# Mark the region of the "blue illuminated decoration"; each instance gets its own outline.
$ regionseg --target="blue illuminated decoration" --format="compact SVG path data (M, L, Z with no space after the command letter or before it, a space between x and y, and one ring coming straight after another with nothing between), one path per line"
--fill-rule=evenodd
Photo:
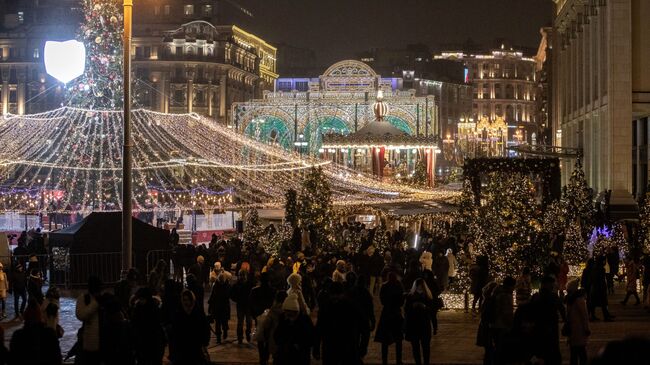
M293 136L285 121L277 117L271 116L264 116L254 119L248 124L244 132L248 136L261 142L275 144L277 144L287 149L291 149L293 144Z
M322 139L324 134L334 133L338 134L347 135L351 132L348 126L341 118L330 116L320 118L315 122L311 122L304 128L304 138L309 144L309 149L312 153L316 153L322 144Z
M390 123L390 124L399 129L405 132L410 135L414 134L412 129L409 125L404 119L394 116L388 116L384 118Z

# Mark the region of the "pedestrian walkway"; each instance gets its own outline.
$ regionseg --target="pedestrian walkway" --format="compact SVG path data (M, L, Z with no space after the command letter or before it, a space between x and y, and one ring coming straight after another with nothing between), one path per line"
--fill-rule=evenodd
M439 330L437 335L432 337L431 350L431 364L473 365L482 363L483 349L475 345L476 331L478 324L478 318L462 311L449 310L439 312ZM618 285L616 294L609 298L610 310L616 317L614 322L608 323L601 321L591 322L592 334L588 348L589 355L594 356L608 341L621 339L627 336L647 336L650 322L650 315L641 305L635 306L633 301L625 307L619 303L624 298L624 285ZM258 364L258 357L255 343L238 345L236 337L236 310L233 305L228 340L223 344L217 345L213 334L208 351L214 364L231 365ZM61 324L66 332L60 343L64 357L76 340L76 334L81 324L75 317L75 297L67 292L65 297L61 298ZM9 317L0 323L6 332L5 342L8 346L12 333L22 326L21 322L13 319L13 304L10 296L7 311ZM371 341L368 355L365 359L365 364L381 364L380 345ZM410 344L405 341L403 352L404 364L413 364ZM568 347L563 342L561 346L564 363L568 363L569 358ZM378 319L381 306L377 301L375 305ZM321 361L312 361L312 364L321 365ZM391 360L394 354L391 347Z

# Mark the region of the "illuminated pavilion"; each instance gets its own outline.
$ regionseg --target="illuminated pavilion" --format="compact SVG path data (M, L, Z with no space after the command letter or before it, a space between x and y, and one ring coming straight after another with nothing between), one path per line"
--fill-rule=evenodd
M308 85L307 91L277 92L265 92L263 98L241 103L233 103L231 127L261 142L276 144L288 149L293 149L302 153L317 154L322 144L324 134L348 135L357 132L375 120L373 109L374 100L378 90L383 92L385 102L390 104L390 111L382 118L389 124L408 135L429 137L435 131L438 122L436 108L433 96L417 97L414 90L400 91L392 83L397 79L383 78L365 63L353 60L345 60L332 65L318 79L303 79Z

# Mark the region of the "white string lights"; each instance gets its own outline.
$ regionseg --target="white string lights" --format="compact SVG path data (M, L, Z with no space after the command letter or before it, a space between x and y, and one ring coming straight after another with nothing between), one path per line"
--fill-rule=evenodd
M327 161L308 159L279 147L258 142L195 114L165 114L143 110L134 110L132 120L135 149L133 155L134 209L138 211L184 209L218 209L256 205L279 206L287 188L298 188L304 172L313 165L322 167L332 186L335 203L345 205L354 202L376 202L449 199L457 193L441 190L424 190L384 183L349 169L332 165ZM117 111L95 111L66 107L40 114L23 116L7 115L0 119L0 211L61 212L120 211L122 113Z

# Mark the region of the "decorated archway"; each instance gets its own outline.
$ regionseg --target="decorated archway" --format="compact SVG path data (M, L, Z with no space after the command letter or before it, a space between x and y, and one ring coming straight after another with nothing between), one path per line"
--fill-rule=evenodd
M304 130L304 140L308 142L308 147L310 152L316 152L322 146L323 135L332 133L336 134L347 135L350 133L350 129L347 123L341 118L330 116L319 117L315 122L308 123Z
M286 149L291 149L293 142L293 135L286 122L278 117L265 115L256 118L249 122L244 131L245 134L250 137L261 142L275 144L279 145Z
M407 122L403 119L399 117L391 115L385 117L386 121L387 121L392 125L400 130L405 132L410 135L413 135L414 133L413 129L411 127L408 122Z

